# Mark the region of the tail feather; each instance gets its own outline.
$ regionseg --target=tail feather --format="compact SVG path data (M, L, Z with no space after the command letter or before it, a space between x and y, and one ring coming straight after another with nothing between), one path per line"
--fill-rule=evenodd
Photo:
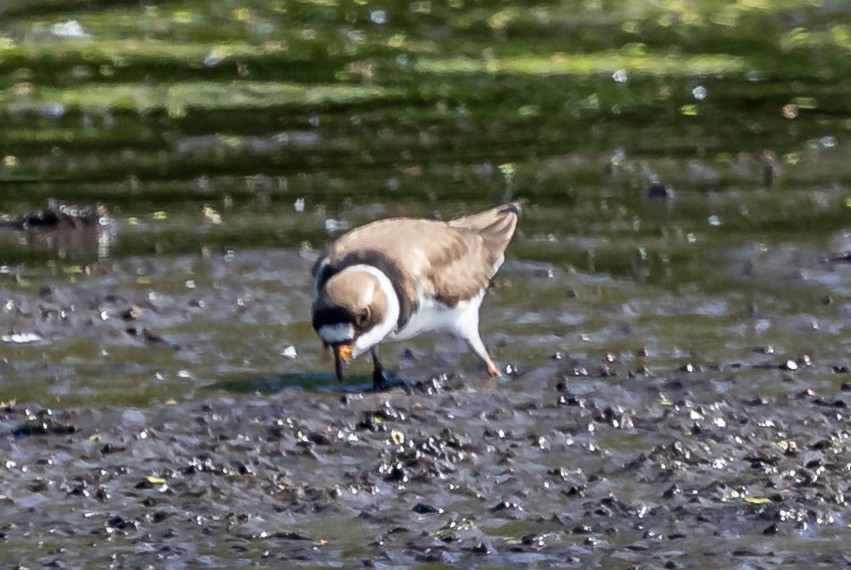
M513 220L516 224L516 220L522 208L524 201L519 201L501 205L483 212L478 213L453 219L448 222L450 226L466 228L476 231L481 231L500 220Z
M523 202L513 202L479 213L454 219L448 222L450 226L467 229L475 232L482 236L485 246L495 260L501 259L504 251L508 245L516 229L518 218Z

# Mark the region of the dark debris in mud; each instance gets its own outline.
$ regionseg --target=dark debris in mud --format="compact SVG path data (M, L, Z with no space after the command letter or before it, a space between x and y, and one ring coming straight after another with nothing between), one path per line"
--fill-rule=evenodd
M719 396L699 381L634 381L629 387L566 375L564 380L516 391L498 387L470 386L447 376L408 389L341 397L286 390L271 398L220 398L141 410L132 408L50 410L12 404L0 409L2 505L5 515L0 527L1 559L32 566L190 567L196 565L312 566L332 563L384 567L422 564L592 566L609 560L627 567L737 567L745 560L752 567L846 565L848 561L831 539L847 527L849 449L848 391L820 395L811 389L788 395L740 399ZM640 409L624 404L626 390L660 391L665 395ZM804 534L823 548L790 551L785 540ZM576 363L562 362L567 373Z
M19 230L72 228L101 225L109 221L109 214L105 205L99 204L84 206L79 206L65 203L54 199L49 199L43 207L16 216L6 215L0 218L0 227L4 227Z

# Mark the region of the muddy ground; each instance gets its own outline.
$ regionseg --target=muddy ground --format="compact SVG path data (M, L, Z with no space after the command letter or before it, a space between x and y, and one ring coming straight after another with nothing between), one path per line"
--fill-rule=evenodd
M494 567L716 568L839 567L851 564L847 548L849 447L849 383L834 392L816 393L795 377L795 363L766 364L760 371L789 386L780 396L742 398L727 394L737 380L737 369L677 370L651 375L606 361L582 362L563 357L524 375L492 382L452 374L381 393L333 394L286 388L270 395L212 396L200 400L143 407L45 409L36 404L6 404L0 411L0 513L0 561L4 567L176 568L234 566L304 566L425 567L429 564ZM845 369L823 371L844 376Z
M384 348L385 360L408 384L381 392L369 392L368 366L358 362L346 384L337 383L308 323L310 252L254 250L102 260L82 267L54 264L46 270L8 269L0 294L0 368L3 374L0 438L0 566L20 568L168 568L254 566L436 567L769 568L850 566L847 544L851 376L842 346L847 304L823 301L828 293L843 298L848 265L832 265L815 249L758 249L727 252L722 258L733 287L676 295L550 264L510 260L499 274L483 309L484 338L508 373L500 380L485 380L470 359L439 338ZM735 285L742 274L762 289L758 308ZM782 294L808 290L791 305Z

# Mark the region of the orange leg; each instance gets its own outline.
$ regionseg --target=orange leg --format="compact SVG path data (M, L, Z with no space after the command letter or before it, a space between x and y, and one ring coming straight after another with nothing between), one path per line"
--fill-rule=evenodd
M482 361L485 364L487 373L491 377L499 377L503 375L490 357L479 336L478 335L474 338L469 338L465 339L466 342L471 351L475 353Z
M486 363L487 372L490 377L498 377L502 376L502 372L497 368L495 364L491 361Z

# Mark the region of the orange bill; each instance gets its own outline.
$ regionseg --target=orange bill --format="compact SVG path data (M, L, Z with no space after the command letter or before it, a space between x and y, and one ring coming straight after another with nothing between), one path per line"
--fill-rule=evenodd
M348 362L352 359L354 349L354 345L353 341L348 343L340 343L332 345L335 361L335 370L338 380L343 381L345 368Z

